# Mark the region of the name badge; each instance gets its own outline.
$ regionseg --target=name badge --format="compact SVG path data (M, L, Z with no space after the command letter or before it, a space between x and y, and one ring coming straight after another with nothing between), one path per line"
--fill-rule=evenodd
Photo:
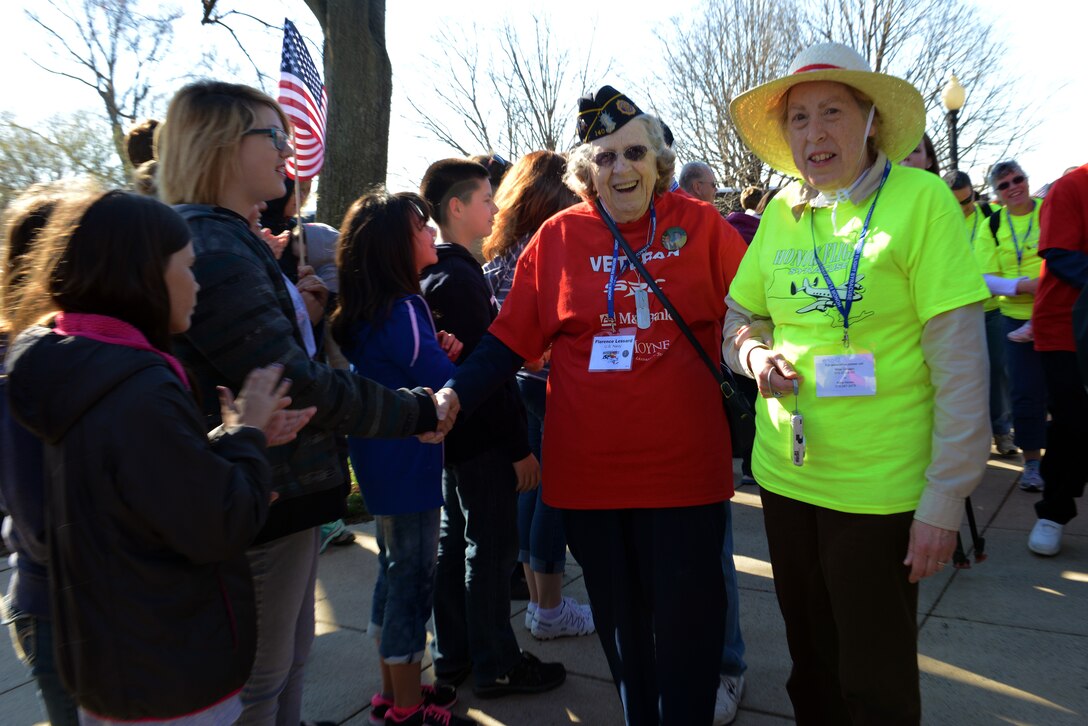
M594 336L590 357L588 371L595 372L630 371L632 366L634 345L636 336L632 329L622 329L616 334Z
M850 354L815 356L816 392L817 397L866 396L876 395L875 359L872 353L854 353Z

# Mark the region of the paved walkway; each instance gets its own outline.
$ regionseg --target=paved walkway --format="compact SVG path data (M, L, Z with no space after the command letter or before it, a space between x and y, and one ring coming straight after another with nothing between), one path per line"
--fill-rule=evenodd
M1014 483L1019 467L994 457L973 502L987 541L989 561L965 571L948 570L922 585L919 612L919 644L925 724L1033 724L1053 726L1088 724L1088 517L1080 517L1068 526L1062 554L1056 558L1038 558L1026 550L1026 535L1035 521L1031 503L1038 497L1018 491ZM307 677L304 716L355 726L368 724L369 698L378 685L374 646L365 634L377 552L372 525L358 525L355 546L332 550L321 557L318 588L317 637ZM741 592L741 619L748 650L748 688L736 725L747 726L792 724L792 711L784 688L789 666L783 627L774 595L757 491L747 486L734 499L734 524ZM543 696L477 701L466 687L459 710L488 725L622 724L620 708L596 636L538 643L523 629L524 602L515 602L510 616L523 647L546 660L561 660L568 666L568 681L559 689ZM32 682L7 643L0 643L0 725L13 726L33 724L41 720ZM572 563L567 570L567 592L584 601L585 593L580 569ZM0 584L5 590L10 572L0 572Z

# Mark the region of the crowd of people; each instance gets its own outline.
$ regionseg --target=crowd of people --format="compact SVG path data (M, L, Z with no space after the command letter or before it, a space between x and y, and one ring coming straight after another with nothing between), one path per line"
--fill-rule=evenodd
M294 222L310 183L287 178L292 126L275 99L244 85L200 80L176 92L163 120L135 127L129 141L135 175L130 191L55 184L29 188L5 211L1 337L0 498L15 569L3 613L53 724L301 725L304 674L313 639L318 554L328 545L354 542L342 521L352 474L374 519L378 551L369 625L382 685L370 700L369 721L388 726L460 726L476 722L453 712L465 683L479 699L546 692L562 685L567 669L520 649L510 618L512 580L524 577L528 602L523 626L538 640L598 634L628 726L731 724L747 685L732 527L733 457L743 460L738 486L757 486L792 667L786 686L798 724L920 724L922 710L917 655L917 584L949 564L965 504L992 455L1024 458L1020 489L1040 494L1028 549L1054 557L1088 478L1088 460L1076 454L1088 427L1088 165L1071 169L1038 199L1016 160L993 163L986 178L997 203L985 202L965 172L941 173L919 91L835 42L802 50L785 75L735 97L729 109L742 142L789 185L743 190L739 208L723 216L714 168L696 159L678 169L669 128L611 85L578 99L577 143L566 155L541 149L511 163L496 155L438 160L423 171L419 190L362 192L336 227ZM755 437L737 436L736 407L723 405L720 360L755 413ZM562 593L567 551L583 568L587 604ZM421 673L429 646L435 682Z

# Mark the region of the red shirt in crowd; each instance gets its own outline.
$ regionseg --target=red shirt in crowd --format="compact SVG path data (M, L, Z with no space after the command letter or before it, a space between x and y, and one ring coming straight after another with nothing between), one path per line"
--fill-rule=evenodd
M727 424L721 398L714 379L652 291L648 291L652 324L647 330L636 329L635 288L644 284L629 267L616 277L614 300L618 328L636 331L632 368L628 371L589 372L589 359L594 337L607 332L607 291L613 258L613 238L594 207L583 202L546 221L519 258L513 287L489 331L524 359L535 360L551 345L542 469L548 473L543 499L552 506L576 509L606 509L696 506L732 497L732 463ZM747 247L714 207L670 192L656 197L656 234L642 261L714 361L719 360L725 294ZM618 226L635 251L644 247L651 224L649 211L637 221ZM684 241L680 249L667 250L661 238Z
M1038 248L1040 254L1049 249L1064 249L1088 254L1088 163L1061 178L1051 186L1041 213L1041 234ZM1044 261L1033 309L1032 320L1036 351L1076 351L1072 323L1072 307L1080 293L1079 289L1049 273Z

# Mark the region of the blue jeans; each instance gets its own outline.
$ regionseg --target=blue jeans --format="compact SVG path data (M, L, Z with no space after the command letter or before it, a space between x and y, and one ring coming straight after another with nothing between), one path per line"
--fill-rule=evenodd
M446 504L442 514L435 579L434 608L435 637L432 646L436 677L441 678L457 672L471 664L477 685L484 685L507 674L520 660L520 650L510 623L510 578L517 556L517 522L516 476L511 461L500 451L492 449L468 461L446 466L443 473L443 491Z
M1012 424L1012 418L1009 388L1009 378L1006 357L1005 344L1006 340L1003 319L1000 309L985 312L985 323L987 347L990 370L990 382L989 405L992 434L997 435L1004 435L1010 432Z
M725 501L725 533L722 551L722 565L725 582L726 597L725 620L725 635L720 670L721 674L735 677L743 674L748 669L744 660L745 646L739 622L739 593L737 575L733 555L733 540L731 502Z
M518 494L519 563L528 563L533 571L543 574L563 573L565 567L566 553L566 541L561 512L542 500L544 481L533 491ZM540 462L547 382L519 376L516 380L527 410L529 443L534 454Z
M30 669L39 691L48 719L53 726L74 726L78 723L77 706L62 684L54 662L52 624L50 620L9 609L5 602L5 610L10 621L10 632L16 653Z
M1045 377L1040 356L1031 342L1021 343L1010 341L1006 338L1005 343L1009 370L1015 440L1016 445L1027 451L1038 450L1046 447L1047 390ZM1004 317L1005 333L1012 332L1027 321Z
M624 709L626 726L667 726L711 723L723 650L725 591L722 563L725 511L720 502L701 506L651 509L602 510L562 510L571 551L582 567L597 631Z
M440 521L440 507L421 512L393 515L376 515L379 570L374 588L371 619L368 633L378 641L379 653L384 661L391 664L404 664L420 662L425 651L427 622L431 615Z

